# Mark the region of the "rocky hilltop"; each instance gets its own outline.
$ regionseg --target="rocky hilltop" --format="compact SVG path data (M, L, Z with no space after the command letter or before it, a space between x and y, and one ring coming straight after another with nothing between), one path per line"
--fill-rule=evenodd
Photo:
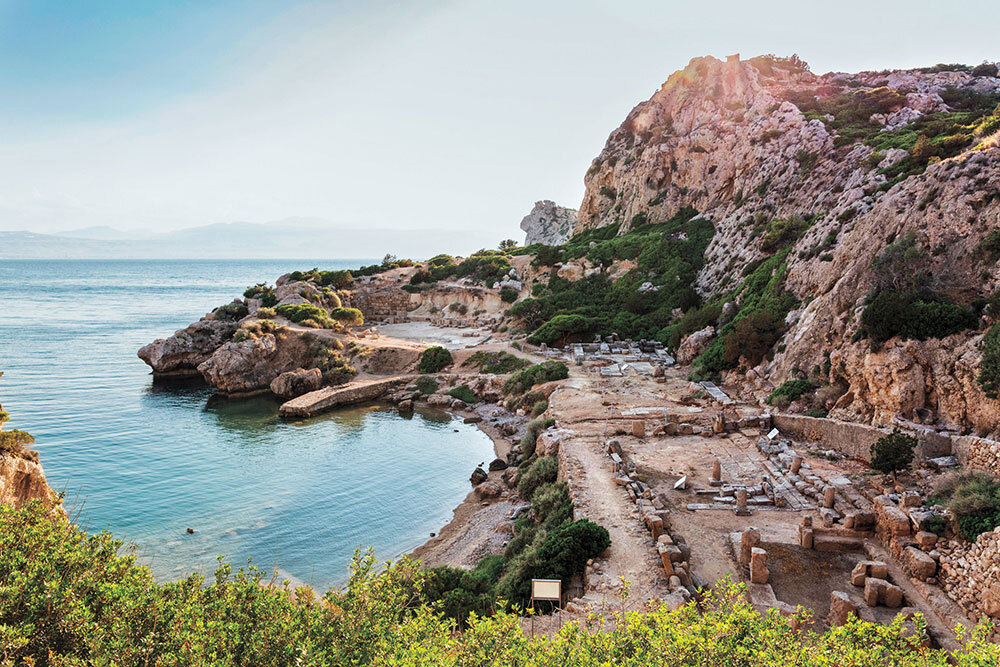
M723 61L710 57L695 58L631 111L589 168L575 233L591 232L616 224L618 235L668 220L688 206L712 221L715 230L695 279L701 298L725 300L730 316L743 306L733 290L765 259L780 255L783 286L794 298L778 337L763 360L747 359L723 369L724 379L760 396L789 379L807 378L838 388L829 392L833 416L885 424L896 417L988 434L1000 432L1000 403L985 396L979 377L984 365L984 341L995 314L987 302L1000 286L1000 271L995 264L1000 248L1000 80L994 63L974 67L943 65L922 69L816 75L798 58L755 57L745 61L734 55ZM915 322L912 312L966 307L975 314L961 326L893 326L872 335L874 312L862 317L872 299L882 293L896 296L901 318ZM725 318L699 336L708 340L725 325Z

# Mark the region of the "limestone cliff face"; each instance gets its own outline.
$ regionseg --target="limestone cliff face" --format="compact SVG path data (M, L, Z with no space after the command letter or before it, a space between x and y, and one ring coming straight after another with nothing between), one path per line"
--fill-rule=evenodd
M0 503L12 505L18 507L31 500L40 500L46 502L50 502L54 499L54 495L47 483L37 452L25 450L19 454L6 454L0 455Z
M848 388L833 412L837 416L884 423L897 415L923 422L951 425L986 435L1000 433L1000 402L986 399L976 384L984 326L939 341L890 341L875 353L864 339L853 343L864 301L874 285L873 261L891 240L913 231L919 247L927 252L936 287L963 304L1000 289L1000 269L975 249L990 232L1000 228L1000 155L997 133L975 134L963 150L893 184L880 171L910 157L908 150L874 147L847 135L841 118L812 111L806 101L859 92L884 101L863 123L880 130L904 128L931 113L960 111L963 97L1000 92L1000 80L992 73L897 71L815 75L797 60L730 57L725 62L709 57L695 59L684 69L673 74L650 99L637 105L613 133L585 176L586 189L574 232L617 223L623 232L633 225L666 220L684 206L692 206L712 220L717 229L696 284L703 295L720 294L738 285L743 267L767 254L761 247L760 222L802 216L812 221L789 255L786 286L806 305L789 316L789 329L773 360L755 369L732 372L726 379L759 396L802 370L824 365L829 354L829 380Z
M523 218L519 227L526 233L525 244L542 243L550 245L558 245L569 239L578 220L578 214L576 210L559 206L549 199L536 202L530 213Z

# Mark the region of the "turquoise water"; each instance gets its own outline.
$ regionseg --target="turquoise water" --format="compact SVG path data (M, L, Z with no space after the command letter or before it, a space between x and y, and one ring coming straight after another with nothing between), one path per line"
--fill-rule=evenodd
M168 335L242 292L246 286L301 267L349 268L363 261L0 261L0 402L14 417L8 426L32 432L51 487L66 492L66 507L79 511L79 524L90 531L106 529L137 546L137 554L159 579L179 578L195 570L211 574L219 554L237 566L250 559L266 569L280 568L281 575L322 588L343 582L353 550L370 546L380 558L391 558L420 544L449 520L453 509L470 490L468 475L477 464L492 458L492 442L476 428L442 413L426 411L405 419L385 406L364 406L290 424L277 418L277 402L269 398L225 399L199 383L154 384L147 366L135 356L139 346Z

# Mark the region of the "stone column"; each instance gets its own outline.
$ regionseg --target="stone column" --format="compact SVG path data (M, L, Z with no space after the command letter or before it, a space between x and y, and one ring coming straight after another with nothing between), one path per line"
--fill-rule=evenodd
M767 551L759 547L754 547L751 552L750 573L750 579L753 584L768 584L770 572L766 566L767 560Z
M645 424L644 420L636 420L632 422L632 432L633 436L640 438L645 438Z
M748 494L745 488L740 488L736 490L736 514L742 516L749 515L750 511L747 507Z
M711 486L720 486L722 482L721 473L721 462L717 459L713 462L713 467L710 482Z
M793 474L798 474L802 463L803 459L800 455L795 455L792 460L790 471Z
M761 541L760 534L757 528L753 527L749 527L742 532L741 539L741 545L739 557L740 564L745 567L749 567L753 548L758 547Z
M835 487L829 485L824 488L824 497L823 504L824 508L831 509L834 507L836 490Z

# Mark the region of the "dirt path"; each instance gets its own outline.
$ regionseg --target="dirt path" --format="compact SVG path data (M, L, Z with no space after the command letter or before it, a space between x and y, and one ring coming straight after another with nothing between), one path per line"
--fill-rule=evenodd
M588 592L584 600L589 603L618 603L615 593L620 587L620 577L631 583L631 606L639 606L644 601L665 592L663 582L658 582L653 540L640 522L638 510L623 488L615 483L609 460L603 453L605 421L595 408L600 408L600 390L592 379L575 371L570 380L550 397L550 409L557 419L560 427L575 431L574 435L561 443L561 455L567 481L573 490L577 518L587 518L607 527L612 544L602 560L607 562L602 574L592 577L591 583L597 586Z

